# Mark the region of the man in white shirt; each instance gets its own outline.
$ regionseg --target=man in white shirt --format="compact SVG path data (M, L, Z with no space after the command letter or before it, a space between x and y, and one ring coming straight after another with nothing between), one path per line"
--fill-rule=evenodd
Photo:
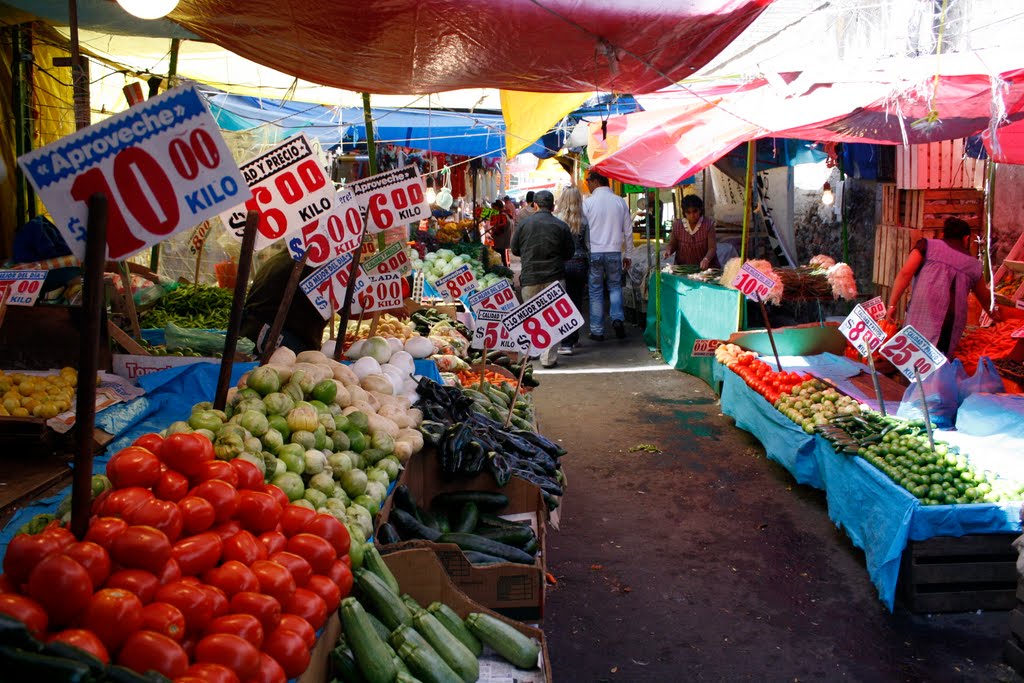
M589 226L590 265L589 269L590 339L604 342L604 287L607 282L610 306L610 316L616 337L622 339L626 337L622 293L622 281L623 267L629 267L633 255L632 222L628 205L624 199L614 194L609 187L609 180L598 172L590 170L586 180L591 195L583 201L583 212Z

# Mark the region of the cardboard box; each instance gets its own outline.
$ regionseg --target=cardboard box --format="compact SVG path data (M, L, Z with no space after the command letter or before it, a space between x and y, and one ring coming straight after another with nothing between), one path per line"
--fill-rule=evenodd
M330 680L329 671L329 655L337 643L341 632L340 616L336 610L329 618L325 625L311 654L310 663L305 672L297 679L298 683L323 683Z
M139 377L171 368L198 363L220 363L219 359L210 357L172 356L154 356L127 354L114 354L112 360L112 372L117 375L135 383Z
M403 593L407 593L424 607L436 601L447 605L463 618L474 612L488 614L509 624L525 635L538 640L541 645L541 658L539 669L532 671L524 671L516 668L486 648L480 660L480 683L506 683L511 680L520 683L549 683L552 679L549 654L543 631L505 617L490 610L475 601L452 582L434 552L424 548L401 550L384 556L384 560L397 580Z
M457 545L415 540L378 547L383 554L411 548L425 548L434 552L454 583L472 599L484 606L519 619L540 620L543 615L546 581L545 566L547 508L538 487L514 476L504 488L499 488L489 472L470 479L461 478L448 481L441 478L438 458L434 449L428 448L410 458L398 482L407 486L414 500L423 508L428 508L435 495L442 492L471 490L500 492L509 497L509 506L499 514L517 519L529 519L537 535L540 548L535 565L504 563L489 565L472 565ZM384 524L389 518L393 502L393 496L386 501L379 514L377 524Z

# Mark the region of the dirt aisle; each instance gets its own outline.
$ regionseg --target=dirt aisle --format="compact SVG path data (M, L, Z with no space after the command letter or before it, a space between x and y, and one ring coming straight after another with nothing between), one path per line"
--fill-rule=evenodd
M549 590L544 626L550 645L556 681L1016 681L1021 679L1001 661L1002 644L1009 632L1009 613L913 615L899 608L891 615L881 604L867 574L862 553L829 521L823 493L794 483L787 471L766 459L758 441L720 414L715 395L702 381L665 367L648 353L632 328L630 342L589 343L555 370L537 374L543 385L536 393L543 433L562 442L570 454L563 461L570 485L561 514L561 530L548 536L548 567L559 583ZM628 451L648 443L662 452Z

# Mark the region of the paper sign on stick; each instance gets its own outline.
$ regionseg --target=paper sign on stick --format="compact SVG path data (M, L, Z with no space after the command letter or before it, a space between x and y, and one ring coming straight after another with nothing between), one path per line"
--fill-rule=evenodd
M892 363L912 382L915 378L915 369L922 381L947 361L946 357L919 332L911 326L906 326L885 343L880 350L881 355Z
M525 333L534 352L544 351L568 336L574 331L583 328L584 319L559 282L554 282L529 300L508 313L502 323L511 337L517 337L521 333Z
M412 165L375 175L352 183L350 187L364 213L368 233L374 234L387 229L396 224L411 223L430 216L430 207L426 200L423 182L416 167Z

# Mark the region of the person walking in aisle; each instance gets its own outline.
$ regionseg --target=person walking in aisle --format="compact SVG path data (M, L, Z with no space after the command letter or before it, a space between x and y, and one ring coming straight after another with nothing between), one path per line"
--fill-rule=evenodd
M535 192L531 190L527 192L523 204L519 209L516 215L515 224L517 228L529 217L536 213L537 209L535 202Z
M616 337L622 339L626 337L622 291L623 268L629 268L633 254L632 223L627 201L611 192L608 179L596 171L590 170L587 175L587 184L591 194L583 203L583 212L588 224L589 238L589 273L588 277L590 308L590 339L604 342L604 291L607 284L610 307L610 316Z
M584 312L584 302L587 296L588 260L589 253L588 242L588 226L582 210L582 195L576 187L568 187L562 191L557 201L555 215L567 224L573 236L575 248L573 257L566 262L565 267L566 290L578 310ZM558 355L573 355L573 349L579 340L579 330L575 330L559 345Z
M527 301L553 282L560 281L565 287L565 262L574 255L575 249L572 233L566 223L552 215L554 196L550 191L541 191L535 194L534 200L538 210L513 232L511 246L512 253L521 259L520 285L523 302ZM556 346L553 345L541 353L541 367L550 368L557 366Z

